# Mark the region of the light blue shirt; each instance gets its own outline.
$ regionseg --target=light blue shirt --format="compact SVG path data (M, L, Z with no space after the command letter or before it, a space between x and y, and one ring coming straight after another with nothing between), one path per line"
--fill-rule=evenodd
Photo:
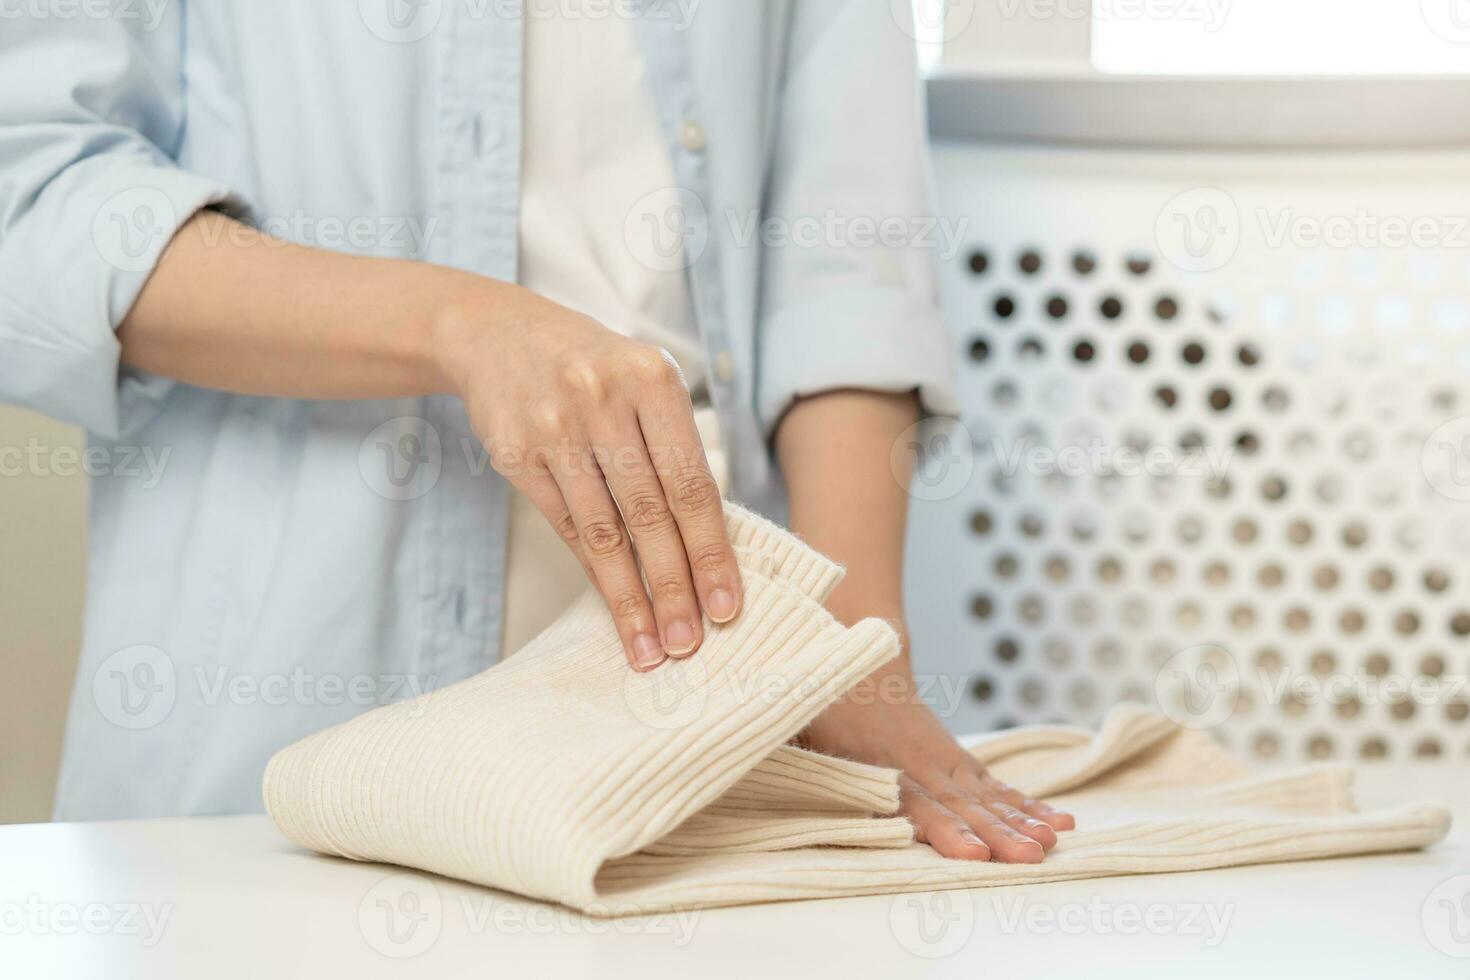
M0 21L0 397L87 428L93 481L86 628L55 815L62 820L257 811L263 764L282 745L374 706L473 675L498 659L507 495L453 397L344 402L256 398L191 387L121 368L115 334L173 231L201 207L220 206L283 238L343 251L430 261L509 281L516 278L521 92L521 18L554 1L592 15L634 17L678 183L666 215L684 234L684 264L739 498L770 508L778 493L767 440L794 397L840 387L920 391L931 410L953 412L948 340L938 315L913 38L890 4L868 0L526 0L137 1L99 18L93 5L25 9ZM629 229L629 244L667 262L667 229Z

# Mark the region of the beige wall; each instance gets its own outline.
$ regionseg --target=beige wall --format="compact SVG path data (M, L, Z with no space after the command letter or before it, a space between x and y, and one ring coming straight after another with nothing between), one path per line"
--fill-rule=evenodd
M0 679L0 810L0 823L49 820L61 744L63 724L80 641L86 549L86 478L77 472L81 457L54 456L57 449L80 451L83 439L78 431L24 411L0 406Z

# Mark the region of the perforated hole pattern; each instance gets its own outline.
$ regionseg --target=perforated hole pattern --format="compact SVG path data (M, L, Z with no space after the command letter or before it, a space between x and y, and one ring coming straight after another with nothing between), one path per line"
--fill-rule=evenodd
M1470 670L1470 506L1436 490L1420 457L1431 431L1470 409L1470 385L1454 382L1470 363L1470 259L1451 250L1305 249L1242 254L1220 272L1185 274L1163 257L1153 236L1122 239L1103 217L1093 228L1027 221L1025 203L1047 199L1047 174L1009 174L1013 160L965 151L947 166L953 200L971 205L968 246L947 261L946 300L959 351L964 423L975 451L974 473L963 493L917 506L916 558L937 565L923 575L920 609L964 623L932 632L941 663L963 669L968 699L960 726L1001 727L1028 722L1094 723L1118 701L1154 702L1165 696L1159 673L1181 652L1205 645L1233 686L1234 709L1213 730L1225 743L1265 761L1470 756L1470 693L1460 681ZM1025 450L1092 446L1104 454L1071 474L1025 461ZM1119 472L1119 448L1161 453L1156 473ZM1394 697L1389 678L1438 682L1430 695ZM987 202L1011 192L1021 202L997 213ZM977 160L994 179L970 177Z

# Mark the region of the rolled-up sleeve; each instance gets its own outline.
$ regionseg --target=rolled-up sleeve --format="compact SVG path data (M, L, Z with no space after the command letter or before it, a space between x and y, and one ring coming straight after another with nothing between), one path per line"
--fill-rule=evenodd
M0 305L0 399L28 407L110 438L127 426L125 404L157 394L158 380L119 374L119 346L115 334L175 231L201 208L219 204L238 211L243 206L224 185L177 168L173 159L183 126L181 3L119 7L122 15L61 17L45 13L19 13L0 22Z
M929 193L927 156L913 39L891 12L901 5L858 0L800 0L794 11L766 204L756 407L768 435L796 397L842 388L919 392L925 410L937 414L957 413L950 342L938 307L935 261L946 227L935 217Z

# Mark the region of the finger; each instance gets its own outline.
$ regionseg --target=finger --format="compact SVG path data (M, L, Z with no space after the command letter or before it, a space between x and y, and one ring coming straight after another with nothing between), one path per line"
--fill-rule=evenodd
M1039 863L1044 859L1045 849L1040 843L1012 827L971 792L955 783L950 788L935 794L936 799L950 810L965 819L974 832L989 848L994 860L1006 863Z
M636 555L646 581L664 651L671 658L691 655L703 639L702 620L687 561L685 546L665 493L646 450L636 420L628 418L627 425L600 433L599 445L619 447L602 466L610 489L632 539Z
M1060 811L1043 802L1034 799L996 779L981 769L978 773L982 786L982 796L997 796L1001 799L1044 823L1055 831L1071 830L1075 828L1075 820L1071 814Z
M1010 826L1040 844L1048 851L1055 847L1058 840L1055 830L1044 822L1023 810L1019 804L1026 798L1022 794L1005 784L988 776L977 776L970 772L963 772L957 775L957 781L979 799L982 805L1001 818Z
M711 471L695 425L687 390L679 383L671 388L667 383L649 388L638 398L638 420L658 476L678 526L701 607L717 623L726 623L738 615L742 593L738 568L725 529L724 513L719 488Z
M901 777L902 797L901 813L914 825L916 841L928 844L942 856L957 859L984 861L991 859L991 850L974 832L966 821L942 805L927 792L906 777Z
M625 528L605 481L588 448L570 450L570 466L557 468L554 476L576 527L580 549L592 571L594 579L612 615L629 661L635 670L646 671L656 667L666 659L651 606L644 588Z
M1043 851L1050 851L1058 842L1056 831L1043 822L1018 808L1002 800L992 799L984 802L988 809L1006 822L1009 826L1042 845Z
M1044 802L1035 800L1024 796L1021 809L1040 820L1056 831L1067 831L1075 829L1076 825L1074 816L1067 812L1057 810Z

